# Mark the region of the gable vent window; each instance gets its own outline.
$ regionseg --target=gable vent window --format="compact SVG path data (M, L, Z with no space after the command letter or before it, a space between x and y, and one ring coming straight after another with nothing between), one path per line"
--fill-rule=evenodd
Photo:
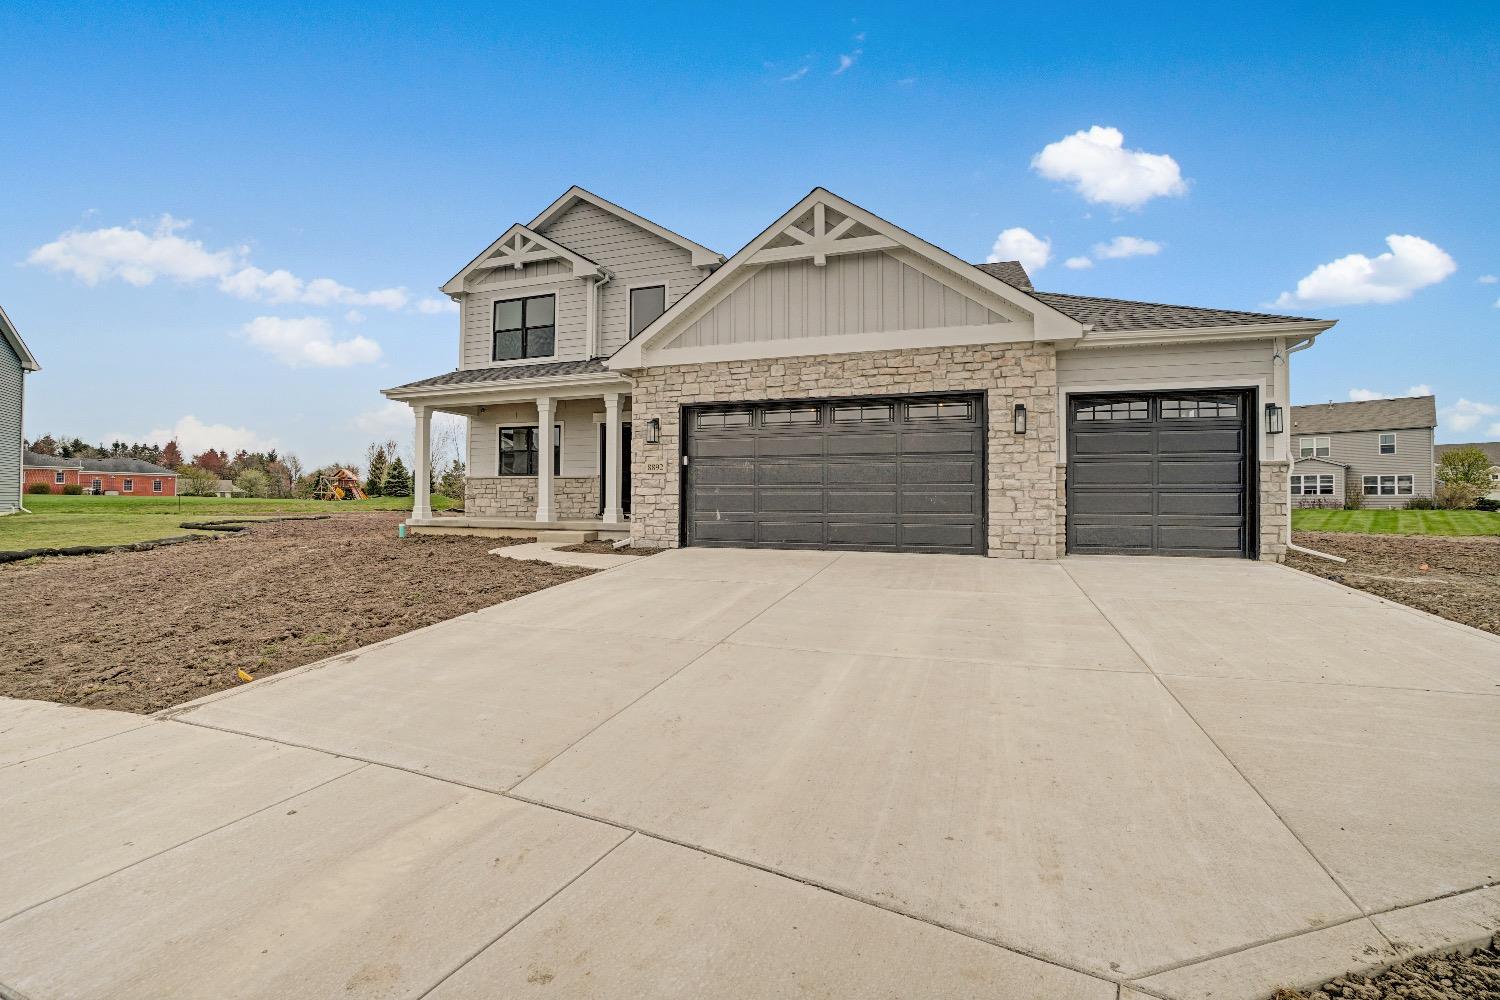
M550 295L500 301L494 304L493 360L502 361L553 356L555 352L555 297Z
M632 288L630 292L630 320L629 337L633 339L660 316L664 313L666 307L665 298L665 285Z

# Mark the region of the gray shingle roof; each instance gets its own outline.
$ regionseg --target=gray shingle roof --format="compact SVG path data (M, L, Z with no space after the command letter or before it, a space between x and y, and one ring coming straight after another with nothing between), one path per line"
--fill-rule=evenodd
M1471 443L1437 445L1435 449L1436 459L1440 461L1444 454L1458 449L1471 447L1477 448L1486 454L1490 460L1492 466L1500 466L1500 442L1475 442Z
M1074 319L1093 326L1098 332L1120 332L1163 329L1168 330L1294 322L1317 322L1306 317L1291 316L1076 295L1034 290L1028 278L1023 285L1015 273L1025 276L1024 268L1016 261L974 265L989 274L1028 293Z
M23 466L30 468L82 469L82 465L79 459L62 457L38 453L28 450L23 453Z
M478 369L458 370L395 387L402 390L407 389L449 386L579 374L603 373L607 371L601 358L584 360L549 362L528 365L516 365Z
M160 476L177 475L173 470L141 460L129 458L65 458L28 451L24 453L23 466L31 468L74 469L86 472L137 474Z
M1437 423L1435 396L1419 396L1364 401L1293 406L1291 410L1291 431L1301 434L1388 430L1435 427Z

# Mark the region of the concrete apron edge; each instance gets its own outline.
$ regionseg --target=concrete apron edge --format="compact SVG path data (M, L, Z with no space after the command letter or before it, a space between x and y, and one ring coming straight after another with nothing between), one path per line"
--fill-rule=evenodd
M1456 622L1426 611L1314 574L1305 572L1294 567L1279 563L1271 563L1279 569L1359 597L1370 603L1404 612L1443 626L1466 635L1481 637L1493 643L1500 644L1500 636L1460 622Z

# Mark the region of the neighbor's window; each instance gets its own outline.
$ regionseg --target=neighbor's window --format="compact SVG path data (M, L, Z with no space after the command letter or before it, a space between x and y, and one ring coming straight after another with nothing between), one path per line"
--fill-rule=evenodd
M159 479L153 479L152 488L153 493L163 493L163 480L158 478Z
M1330 457L1331 453L1330 438L1326 436L1317 436L1315 437L1300 437L1298 446L1300 458L1310 458L1314 457L1323 458Z
M1160 404L1160 416L1165 419L1214 418L1234 418L1238 416L1238 405L1234 400L1212 399L1163 399Z
M969 401L934 401L932 402L914 402L907 405L907 419L971 419L973 414L973 403Z
M1076 421L1100 421L1146 419L1149 415L1149 403L1145 400L1121 400L1101 403L1075 403L1073 413Z
M1379 454L1384 455L1391 455L1396 454L1396 435L1393 433L1381 433L1379 436Z
M538 428L534 426L524 427L507 427L499 429L499 444L498 471L500 476L538 476ZM561 425L553 425L553 475L557 475L560 466L561 450Z
M133 478L125 478L122 482L122 492L133 492Z
M666 307L665 298L665 285L633 288L630 292L630 318L629 335L632 339L664 313Z
M493 347L492 360L501 361L537 357L549 357L555 354L555 298L552 294L527 298L498 301L494 304Z
M1291 495L1295 496L1334 495L1334 476L1330 474L1322 474L1314 475L1291 475Z
M93 478L91 482L91 489L96 492L102 490L102 480L98 478Z
M57 471L55 474L55 484L65 484L66 478L64 471Z
M1409 475L1384 475L1380 476L1363 476L1363 491L1365 496L1380 496L1413 495L1413 477Z

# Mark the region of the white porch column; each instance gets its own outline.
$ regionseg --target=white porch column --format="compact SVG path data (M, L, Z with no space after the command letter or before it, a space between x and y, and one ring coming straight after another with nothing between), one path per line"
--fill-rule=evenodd
M536 401L538 417L537 445L538 453L537 498L536 520L543 522L553 520L553 442L554 400L549 397L539 397Z
M412 515L414 519L426 519L432 517L431 504L430 449L431 409L422 405L412 405L415 421L414 458L414 503Z
M621 468L621 445L622 433L621 410L621 394L617 392L603 394L605 409L605 453L601 484L604 500L603 523L617 524L622 521L621 502L622 497Z

